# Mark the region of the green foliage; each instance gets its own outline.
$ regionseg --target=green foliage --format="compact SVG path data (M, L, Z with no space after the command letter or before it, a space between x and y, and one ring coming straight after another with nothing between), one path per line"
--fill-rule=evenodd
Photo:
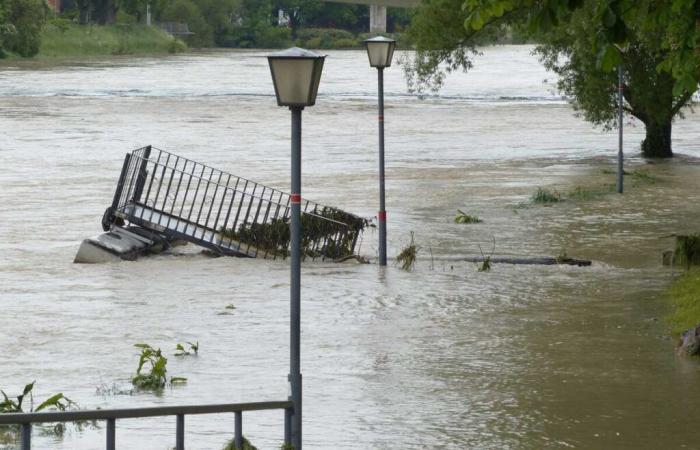
M674 265L684 266L688 271L691 266L700 266L700 233L686 236L676 236L676 247L674 251L673 262Z
M673 310L666 318L672 332L676 334L682 334L683 332L700 324L700 269L692 269L673 282L667 292L667 296L672 306Z
M164 357L160 349L156 349L145 343L135 344L135 347L141 350L138 367L135 375L132 379L132 383L136 388L144 390L162 390L168 383L173 384L186 382L186 378L180 377L172 377L168 381L167 374L167 358Z
M280 450L295 450L294 446L290 443L285 443L280 446Z
M418 51L414 59L404 63L412 90L439 89L447 73L458 69L469 70L478 45L483 36L508 29L527 32L529 36L542 44L536 50L546 67L559 75L559 89L571 99L575 108L590 122L608 128L614 126L616 117L617 78L615 69L622 64L625 76L625 111L645 124L647 135L641 147L645 156L658 157L671 157L671 125L673 118L679 115L697 89L700 73L697 54L700 49L700 27L695 26L700 17L700 10L692 0L675 0L671 2L660 2L653 0L425 0L414 16L410 30Z
M532 195L531 200L532 203L541 204L550 204L562 202L563 200L560 193L555 190L550 190L541 188L537 188L539 189Z
M172 0L165 8L161 14L161 21L168 22L185 23L189 25L189 30L194 33L186 38L188 45L196 47L211 47L213 44L213 30L211 26L205 19L202 12L194 1L190 0Z
M492 267L491 262L491 256L486 256L483 261L478 267L478 271L481 272L488 272L490 271Z
M319 49L351 48L360 46L360 43L351 32L343 30L333 29L322 29L311 28L298 31L297 45L304 48Z
M478 216L470 215L458 209L458 213L454 219L455 223L464 224L474 224L483 222Z
M23 57L31 57L38 53L41 40L41 30L46 20L48 7L43 0L4 0L0 6L0 57L4 56L6 52L11 52Z
M182 41L174 38L156 27L150 27L138 25L103 26L87 26L69 25L65 31L53 26L46 26L42 33L42 42L39 55L43 57L79 57L98 56L118 54L128 54L132 55L174 53L183 51L186 47Z
M198 355L199 345L198 341L195 343L187 342L187 350L183 345L179 343L176 345L176 349L175 356L181 356Z
M307 255L313 257L328 257L336 259L352 255L352 245L356 238L363 229L369 225L369 221L334 208L324 207L301 214L301 222L302 238L301 245ZM257 248L259 252L266 252L272 255L287 257L290 240L290 226L286 219L278 218L265 223L244 223L235 230L223 228L218 232L224 237Z
M240 448L240 449L236 447L233 439L227 443L223 449L224 450L258 450L257 447L253 446L247 438L243 437L243 441L242 448Z
M70 407L76 405L73 401L66 397L61 393L53 395L41 403L35 409L33 406L33 397L32 392L36 383L35 381L24 386L22 394L18 395L15 400L10 399L4 390L0 390L0 394L2 394L3 399L0 403L0 413L39 412L46 409L56 409L61 411L65 411ZM28 395L30 399L30 407L26 412L23 408L24 402Z
M404 248L399 254L396 258L396 264L400 264L401 269L406 271L410 271L414 268L417 258L417 254L419 250L414 241L414 234L415 233L411 232L411 239L409 245Z

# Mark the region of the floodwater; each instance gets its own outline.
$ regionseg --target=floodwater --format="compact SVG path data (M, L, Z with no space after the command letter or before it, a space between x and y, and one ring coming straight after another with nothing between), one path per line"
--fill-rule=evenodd
M522 206L539 186L566 191L612 183L617 135L590 128L554 91L554 76L543 71L527 46L486 48L473 73L452 75L440 95L421 100L408 95L399 67L387 71L387 191L390 255L397 254L413 232L420 249L417 268L411 273L373 265L305 263L302 273L302 365L304 377L304 440L308 449L687 449L698 448L700 365L676 356L662 318L668 312L663 293L673 274L661 265L661 252L672 245L669 234L698 231L700 188L700 129L697 115L690 114L674 128L676 160L651 164L636 156L643 129L631 123L627 130L628 170L647 170L656 183L627 177L627 193L550 206ZM215 52L156 58L113 58L95 62L4 62L0 69L0 350L0 388L16 394L25 383L36 380L36 401L61 391L84 408L279 400L287 397L288 345L288 266L286 262L205 257L192 247L140 261L98 265L72 265L80 240L99 233L102 213L111 200L125 151L150 144L285 190L289 189L289 111L276 107L264 52ZM317 105L304 114L303 188L305 197L370 217L377 213L375 76L362 52L330 52ZM138 362L134 343L146 342L172 353L177 342L200 341L199 357L169 358L169 374L188 377L188 383L161 393L124 393ZM117 444L126 449L169 449L174 445L174 418L118 421ZM478 272L475 264L451 260L481 253L501 255L567 255L594 260L592 268L493 265L491 272ZM190 449L220 449L233 434L232 415L188 417L186 442ZM281 411L244 414L244 433L261 449L279 449L283 432ZM103 446L104 426L67 432L61 439L35 428L36 448L95 449ZM457 225L453 220L458 208L482 217L482 225ZM376 257L376 234L368 230L362 242L361 253Z

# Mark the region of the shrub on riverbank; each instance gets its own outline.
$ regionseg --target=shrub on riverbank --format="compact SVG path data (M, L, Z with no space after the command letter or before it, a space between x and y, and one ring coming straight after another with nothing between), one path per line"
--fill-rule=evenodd
M671 327L671 331L675 334L681 334L687 330L696 327L700 322L700 269L694 268L687 272L676 280L672 284L668 291L668 296L673 308L672 312L666 319Z
M53 21L44 27L42 34L42 40L39 57L75 57L121 55L137 55L175 53L184 51L187 45L156 27L151 27L139 25L128 25L100 26L67 24L63 21Z

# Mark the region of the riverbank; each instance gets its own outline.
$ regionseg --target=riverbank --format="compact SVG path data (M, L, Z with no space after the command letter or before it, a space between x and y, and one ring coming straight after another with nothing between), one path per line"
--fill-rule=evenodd
M69 23L67 21L55 20L45 26L42 32L42 40L38 58L84 57L123 55L150 55L178 53L186 50L187 46L184 42L155 27L151 27L140 25L130 25L96 26L88 25L82 26Z
M686 331L697 326L700 322L700 268L694 268L678 278L673 282L668 291L668 295L674 311L667 317L672 333L679 335Z

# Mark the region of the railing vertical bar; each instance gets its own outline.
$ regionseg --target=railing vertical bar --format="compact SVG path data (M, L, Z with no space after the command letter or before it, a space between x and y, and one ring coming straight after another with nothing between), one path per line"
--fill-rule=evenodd
M185 448L184 442L185 418L184 414L178 414L176 417L176 450L184 450Z
M235 202L238 186L241 178L237 178L235 187L233 188L233 192L231 200L229 204L228 210L222 226L225 231L229 220L231 211ZM228 246L231 247L232 237L229 237L229 242ZM231 228L231 233L235 232L235 228ZM222 236L221 244L223 244L224 237Z
M213 230L214 228L214 233L212 233L212 242L218 230L218 225L221 213L223 209L224 202L228 191L230 189L229 185L232 174L228 174L228 176L221 200L214 223Z
M202 239L204 239L206 228L211 228L215 231L212 234L212 241L216 230L216 224L214 224L214 227L209 227L209 220L210 220L213 207L216 201L216 197L218 192L218 189L220 185L223 172L219 171L219 176L215 188L214 194L213 194L210 206L204 225L205 230L203 230L202 235ZM224 188L224 197L226 192ZM219 212L220 214L220 209ZM218 213L217 216L218 218Z
M242 421L242 411L235 411L235 427L234 446L236 450L243 450L243 444Z
M183 218L184 210L187 198L189 194L191 183L193 177L194 171L196 168L196 164L194 161L191 170L192 171L188 174L189 176L186 189L185 191L185 195L183 199L180 211L178 214L178 218L181 219Z
M231 229L234 234L236 232L236 228L242 207L244 202L247 189L249 182L247 179L246 181L241 194L241 197L236 215ZM229 247L231 246L233 241L233 237L230 237ZM240 251L240 239L238 243L239 244L238 248Z
M277 198L275 211L273 214L273 219L271 220L278 220L279 216L279 212L282 205L281 203L283 195L281 191L278 200ZM278 251L277 253L277 250L273 255L273 260L276 260ZM276 247L279 247L279 243L276 243Z
M272 204L274 194L275 194L274 190L271 190L270 197L268 200L268 202L266 210L262 223L267 223L267 221ZM268 250L266 247L263 257L267 259Z
M112 207L115 211L119 204L122 195L128 169L130 163L131 155L127 153L125 157L118 181L117 188L114 195L112 203Z
M253 224L257 224L257 222L262 205L264 201L265 192L267 188L263 185L263 190L261 194L260 193L260 197L256 211L255 216L252 221ZM258 253L259 249L258 246L259 242L256 242L255 255L256 258ZM250 248L251 244L250 241L248 244L248 248L247 248L246 252L247 254Z
M165 164L162 165L162 169L161 174L153 204L149 218L149 221L152 221L153 215L157 208L157 204L159 196L162 186L166 171L171 155L172 154L168 153L166 159ZM156 171L157 167L154 170L154 176ZM159 158L158 164L160 164L160 160ZM160 219L159 224L160 226ZM148 196L147 199L148 201Z
M248 203L248 208L247 208L245 217L242 223L242 227L243 226L248 222L248 218L251 210L254 198L258 185L257 183L253 183L253 190L251 194L248 195L250 195L250 199ZM240 251L241 247L241 243L239 239L238 251Z
M292 444L292 416L293 412L292 408L286 408L284 411L284 444L288 446Z
M197 225L201 225L200 221L202 213L203 208L206 202L209 188L212 183L212 178L214 170L213 167L210 171L210 174L206 182L206 185L202 201L200 202L200 206L197 217L198 218L194 221ZM195 237L196 233L193 233L193 237Z
M173 216L174 209L177 203L179 194L179 191L185 174L186 168L188 161L189 160L185 159L184 162L178 181L178 182L169 214L171 216Z
M166 213L167 207L167 203L174 178L176 174L177 165L179 164L180 157L176 155L176 160L173 168L170 169L171 173L167 188L164 197L162 205L160 209L163 213ZM170 220L170 216L168 219L168 227Z
M187 222L191 223L191 216L195 205L197 201L197 197L206 166L202 166L202 170L200 175L198 179L197 185L192 203L193 203L193 205L190 209L187 219Z
M150 180L145 200L140 203L146 206L148 205L148 201L152 187L153 182L155 178L155 173L156 169L161 157L162 151L158 150L158 157L153 164L153 169L150 175ZM140 218L143 219L143 215L146 208L142 208L141 214ZM147 165L150 160L146 160L146 168L147 170ZM148 177L148 172L146 169L146 177Z
M21 450L31 450L31 445L32 423L25 423L21 425Z
M116 421L113 417L107 420L106 437L106 450L116 450Z
M140 166L143 159L136 152L132 152L130 160L130 165L128 171L127 183L127 188L123 190L122 195L119 202L118 209L119 209L125 206L129 203L132 198L132 191L135 192L137 186L138 180L138 176L137 171Z
M140 159L141 159L141 163L139 166L137 178L134 193L133 200L135 204L141 201L141 197L147 178L148 174L147 167L152 149L151 145L144 148L143 155Z

